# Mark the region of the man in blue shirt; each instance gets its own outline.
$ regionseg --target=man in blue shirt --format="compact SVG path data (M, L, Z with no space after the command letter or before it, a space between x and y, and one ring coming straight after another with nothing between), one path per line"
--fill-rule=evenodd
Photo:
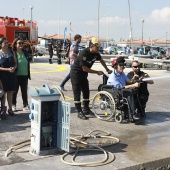
M132 115L133 113L133 118L137 120L138 119L140 119L136 116L135 115L136 102L135 97L136 97L132 89L134 88L138 88L140 85L141 84L137 82L133 84L132 83L128 77L127 77L123 71L124 69L124 65L125 59L122 57L120 57L115 60L112 61L112 66L114 69L114 71L110 75L107 82L107 85L113 85L115 89L116 88L122 87L124 89L123 91L123 95L126 99L127 98L130 108ZM128 118L128 108L125 106L124 108L125 118Z

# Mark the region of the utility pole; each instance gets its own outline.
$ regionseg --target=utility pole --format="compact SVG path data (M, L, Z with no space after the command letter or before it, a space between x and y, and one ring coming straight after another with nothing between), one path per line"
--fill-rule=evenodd
M70 43L71 41L71 23L73 22L70 22Z
M130 27L131 38L131 42L132 54L133 52L133 40L132 27L131 19L130 6L130 0L128 0L129 13Z
M99 39L99 24L100 18L99 20L100 16L100 0L98 0L98 41Z
M143 31L144 19L142 19L142 47L143 45Z
M60 39L60 0L58 0L58 39Z
M32 44L32 27L33 15L32 14L33 6L30 6L31 10L31 29L30 34L31 46Z
M107 5L107 46L108 48L109 39L108 41L109 37L109 5Z
M166 48L167 46L167 38L168 30L166 33Z

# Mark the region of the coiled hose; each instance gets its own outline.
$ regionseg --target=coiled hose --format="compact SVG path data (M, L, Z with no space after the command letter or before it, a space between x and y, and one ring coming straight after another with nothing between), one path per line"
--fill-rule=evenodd
M91 132L86 135L76 135L76 137L70 137L70 146L74 146L77 148L76 151L75 151L68 153L63 154L61 158L61 161L66 164L74 166L83 166L87 167L102 166L110 163L114 161L115 159L115 157L113 153L106 151L101 147L99 146L108 146L113 145L119 143L119 139L108 135L110 135L110 133L102 131L96 130ZM85 151L96 151L103 152L105 158L99 161L93 162L87 162L79 163L75 162L76 157L78 152L83 152ZM93 142L87 142L85 141L91 138L99 139L103 139L101 138L113 140L116 141L109 144L108 143L106 144L98 142L97 143ZM66 156L68 156L69 155L73 153L75 154L72 157L71 162L65 161ZM103 132L107 134L107 136L98 135L98 134L93 135L91 134L95 132ZM75 135L74 133L73 135Z

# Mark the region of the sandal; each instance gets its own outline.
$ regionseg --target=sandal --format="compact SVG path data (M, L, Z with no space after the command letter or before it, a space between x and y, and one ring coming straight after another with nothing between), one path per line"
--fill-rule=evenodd
M13 109L8 109L8 114L12 116L15 116L15 113L11 110Z

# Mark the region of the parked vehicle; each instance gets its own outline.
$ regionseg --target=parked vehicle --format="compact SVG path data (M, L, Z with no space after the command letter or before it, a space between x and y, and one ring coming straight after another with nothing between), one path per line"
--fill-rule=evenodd
M118 55L120 55L125 54L125 53L122 47L118 47L117 50Z
M35 54L39 56L40 56L50 53L48 52L48 48L46 48L46 47L39 44L35 46Z
M114 46L110 46L108 47L104 49L103 48L103 53L106 54L112 54L114 49L117 47Z

